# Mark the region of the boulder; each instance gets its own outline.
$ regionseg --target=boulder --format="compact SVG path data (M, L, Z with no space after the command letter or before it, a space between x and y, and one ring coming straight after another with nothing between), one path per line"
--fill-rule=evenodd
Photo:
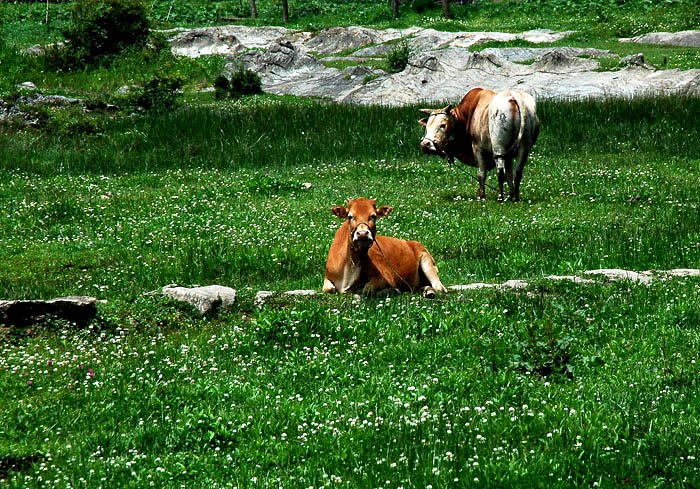
M27 81L16 85L16 89L19 91L37 91L38 89L36 85L32 82L31 81Z
M235 301L237 291L229 287L217 285L189 288L173 285L169 285L162 288L162 294L172 298L189 304L196 308L201 315L209 315L215 313L220 309L227 310L231 308Z
M633 66L640 67L645 69L654 70L654 67L646 63L643 53L637 53L639 54L630 55L625 57L620 60L619 64L623 66Z
M23 325L34 323L42 320L49 316L53 316L72 321L81 322L93 318L97 313L97 299L93 297L81 296L69 296L46 300L20 300L0 301L0 324Z
M254 303L255 304L259 305L264 303L267 298L274 296L274 292L270 291L262 290L257 292L255 296Z
M643 44L670 45L688 47L700 47L700 30L688 30L673 33L665 32L650 33L630 38L620 38L619 42Z

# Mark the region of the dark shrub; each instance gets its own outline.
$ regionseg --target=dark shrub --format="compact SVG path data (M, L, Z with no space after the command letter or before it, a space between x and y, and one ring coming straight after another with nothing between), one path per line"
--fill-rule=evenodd
M78 0L73 8L72 21L64 32L64 36L68 42L65 53L66 63L70 65L79 66L96 64L111 56L119 53L129 46L141 46L145 44L149 35L149 22L145 7L140 0Z
M262 93L262 84L259 75L253 71L240 67L233 72L230 79L225 77L223 74L218 76L214 82L217 98L223 98L226 96L233 98L238 98L244 95L249 95Z
M161 111L168 110L178 105L180 94L180 89L183 84L183 80L178 76L173 76L160 73L156 73L135 96L135 105L149 111Z

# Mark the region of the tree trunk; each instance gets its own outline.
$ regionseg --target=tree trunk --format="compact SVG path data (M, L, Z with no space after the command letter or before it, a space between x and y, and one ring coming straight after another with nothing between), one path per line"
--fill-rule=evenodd
M399 0L391 0L393 18L398 20L399 16Z
M257 11L256 4L256 0L249 0L251 15L252 18L257 18Z
M282 21L284 24L288 23L289 18L288 7L288 0L282 0Z
M443 14L445 18L451 19L454 17L450 7L450 0L441 0L441 2L443 10Z

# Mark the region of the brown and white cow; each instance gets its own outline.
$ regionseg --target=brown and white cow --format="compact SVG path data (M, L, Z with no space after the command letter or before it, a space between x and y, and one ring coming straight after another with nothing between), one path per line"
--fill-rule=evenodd
M524 167L531 149L537 140L539 133L539 121L536 114L536 103L532 96L522 91L510 90L499 92L478 88L474 88L467 93L457 107L448 106L442 109L421 109L421 112L428 113L429 117L419 120L420 124L426 126L426 132L421 141L421 148L424 153L441 155L453 161L455 157L467 165L478 167L479 188L478 197L484 200L487 171L497 167L499 186L499 200L503 200L503 181L507 180L509 188L509 198L513 201L519 201L519 189ZM513 169L513 159L517 162Z
M421 243L376 235L376 219L388 216L394 208L387 205L376 208L376 200L360 198L347 202L347 208L340 205L332 207L332 213L345 221L337 231L330 248L326 264L323 293L362 293L368 295L384 294L399 291L419 291L426 297L434 297L436 292L447 292L438 277L438 271L433 258Z

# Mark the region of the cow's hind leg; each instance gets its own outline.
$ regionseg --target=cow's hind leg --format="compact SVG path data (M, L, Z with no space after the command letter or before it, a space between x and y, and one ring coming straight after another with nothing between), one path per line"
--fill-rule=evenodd
M504 159L499 157L495 157L496 168L497 172L498 180L498 201L503 201L504 199L503 194L503 190L504 182L506 178L506 173Z
M513 160L509 159L506 163L505 168L505 176L508 183L509 191L509 200L514 201L516 190L514 175Z
M438 277L438 271L433 258L427 250L421 254L419 265L421 271L429 283L431 287L423 287L421 290L424 296L429 297L430 291L425 289L432 289L432 297L434 297L435 292L442 293L448 292Z
M516 162L515 174L514 183L514 187L511 187L510 196L511 200L515 202L520 201L519 191L520 185L522 178L523 174L523 170L528 158L529 152L521 148L518 154Z

